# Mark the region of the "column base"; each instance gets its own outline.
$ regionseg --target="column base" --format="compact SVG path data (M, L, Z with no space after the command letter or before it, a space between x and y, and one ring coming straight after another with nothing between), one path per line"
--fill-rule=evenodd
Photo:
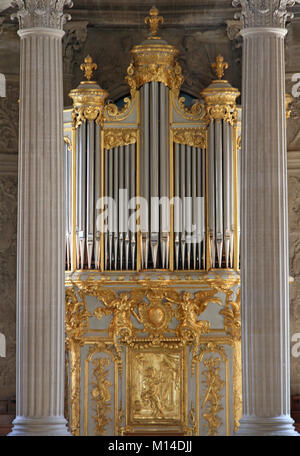
M293 426L294 420L288 415L280 415L282 416L268 417L246 416L242 417L240 421L240 425L238 431L233 435L238 436L300 436Z
M30 418L21 416L17 416L13 422L13 426L12 430L7 436L73 436L70 432L67 427L67 422L64 417L60 417L58 416L52 417Z

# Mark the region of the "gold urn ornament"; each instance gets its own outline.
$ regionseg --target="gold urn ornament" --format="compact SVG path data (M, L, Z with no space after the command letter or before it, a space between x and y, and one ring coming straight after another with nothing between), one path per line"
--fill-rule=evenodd
M84 63L81 64L80 68L84 73L86 80L80 82L79 86L75 89L71 90L69 94L73 101L73 112L72 116L73 124L76 128L87 120L90 121L95 121L97 124L102 125L104 116L104 108L106 100L108 96L108 92L99 86L96 81L91 80L93 76L94 71L97 70L97 64L93 62L92 57L88 55L84 60Z
M211 64L212 69L214 70L217 76L217 79L212 81L210 85L201 92L201 94L205 102L206 116L207 124L214 120L222 120L231 124L235 122L237 114L236 109L236 100L240 93L237 89L232 87L227 80L222 79L225 71L228 67L228 63L224 61L224 56L218 55L215 62Z
M156 7L152 7L148 15L145 19L145 23L150 25L150 34L146 40L139 45L134 46L131 52L131 62L127 70L126 80L130 88L132 97L139 88L143 85L150 82L160 82L179 93L180 88L183 82L183 78L181 68L177 60L179 52L176 48L170 45L158 36L157 36L159 24L164 24L163 16L159 16L159 12Z

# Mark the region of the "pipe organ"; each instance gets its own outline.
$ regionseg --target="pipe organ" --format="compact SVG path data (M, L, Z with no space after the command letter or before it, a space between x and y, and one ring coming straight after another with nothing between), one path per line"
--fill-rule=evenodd
M131 50L131 59L126 78L130 94L115 104L107 100L110 95L92 79L97 66L89 55L81 66L86 78L70 94L74 106L64 111L66 231L66 408L72 432L76 435L227 435L237 430L241 409L240 311L239 274L239 222L240 108L235 104L240 92L222 78L228 65L220 55L212 66L217 78L192 102L180 92L183 81L177 50L158 36L158 25L164 21L154 6L145 20L150 26L150 34L144 42Z

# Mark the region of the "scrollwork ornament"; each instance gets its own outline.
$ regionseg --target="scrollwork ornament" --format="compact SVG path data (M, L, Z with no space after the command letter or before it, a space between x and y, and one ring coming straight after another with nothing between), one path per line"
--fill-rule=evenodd
M287 8L292 6L295 4L295 0L233 0L232 4L235 8L241 6L242 10L241 13L235 14L235 18L242 21L244 28L257 27L268 27L285 28L286 21L293 18L293 14L288 12L287 13Z
M48 28L62 30L66 21L71 19L71 16L63 13L64 7L72 7L74 3L70 0L14 0L11 6L18 8L17 12L11 15L11 20L18 19L20 29L37 28L35 27Z
M196 147L206 149L207 145L207 130L204 128L177 128L173 130L173 138L175 143L184 144L192 147Z
M106 149L110 149L116 147L132 144L136 143L137 141L137 130L135 129L106 129L108 130L104 130L104 148Z

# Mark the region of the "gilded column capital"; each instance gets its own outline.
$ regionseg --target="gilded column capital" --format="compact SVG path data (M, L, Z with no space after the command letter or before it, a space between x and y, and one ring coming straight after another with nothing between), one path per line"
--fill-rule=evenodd
M253 28L260 27L264 28L268 27L279 28L285 28L287 19L292 18L293 14L288 12L287 9L295 4L295 0L233 0L231 4L235 7L241 6L241 13L236 13L235 18L240 19L244 28Z
M62 13L65 6L70 8L74 5L71 0L14 0L11 4L19 10L11 16L12 21L16 18L19 20L19 29L42 28L46 28L62 30L65 22L71 18L70 15Z

